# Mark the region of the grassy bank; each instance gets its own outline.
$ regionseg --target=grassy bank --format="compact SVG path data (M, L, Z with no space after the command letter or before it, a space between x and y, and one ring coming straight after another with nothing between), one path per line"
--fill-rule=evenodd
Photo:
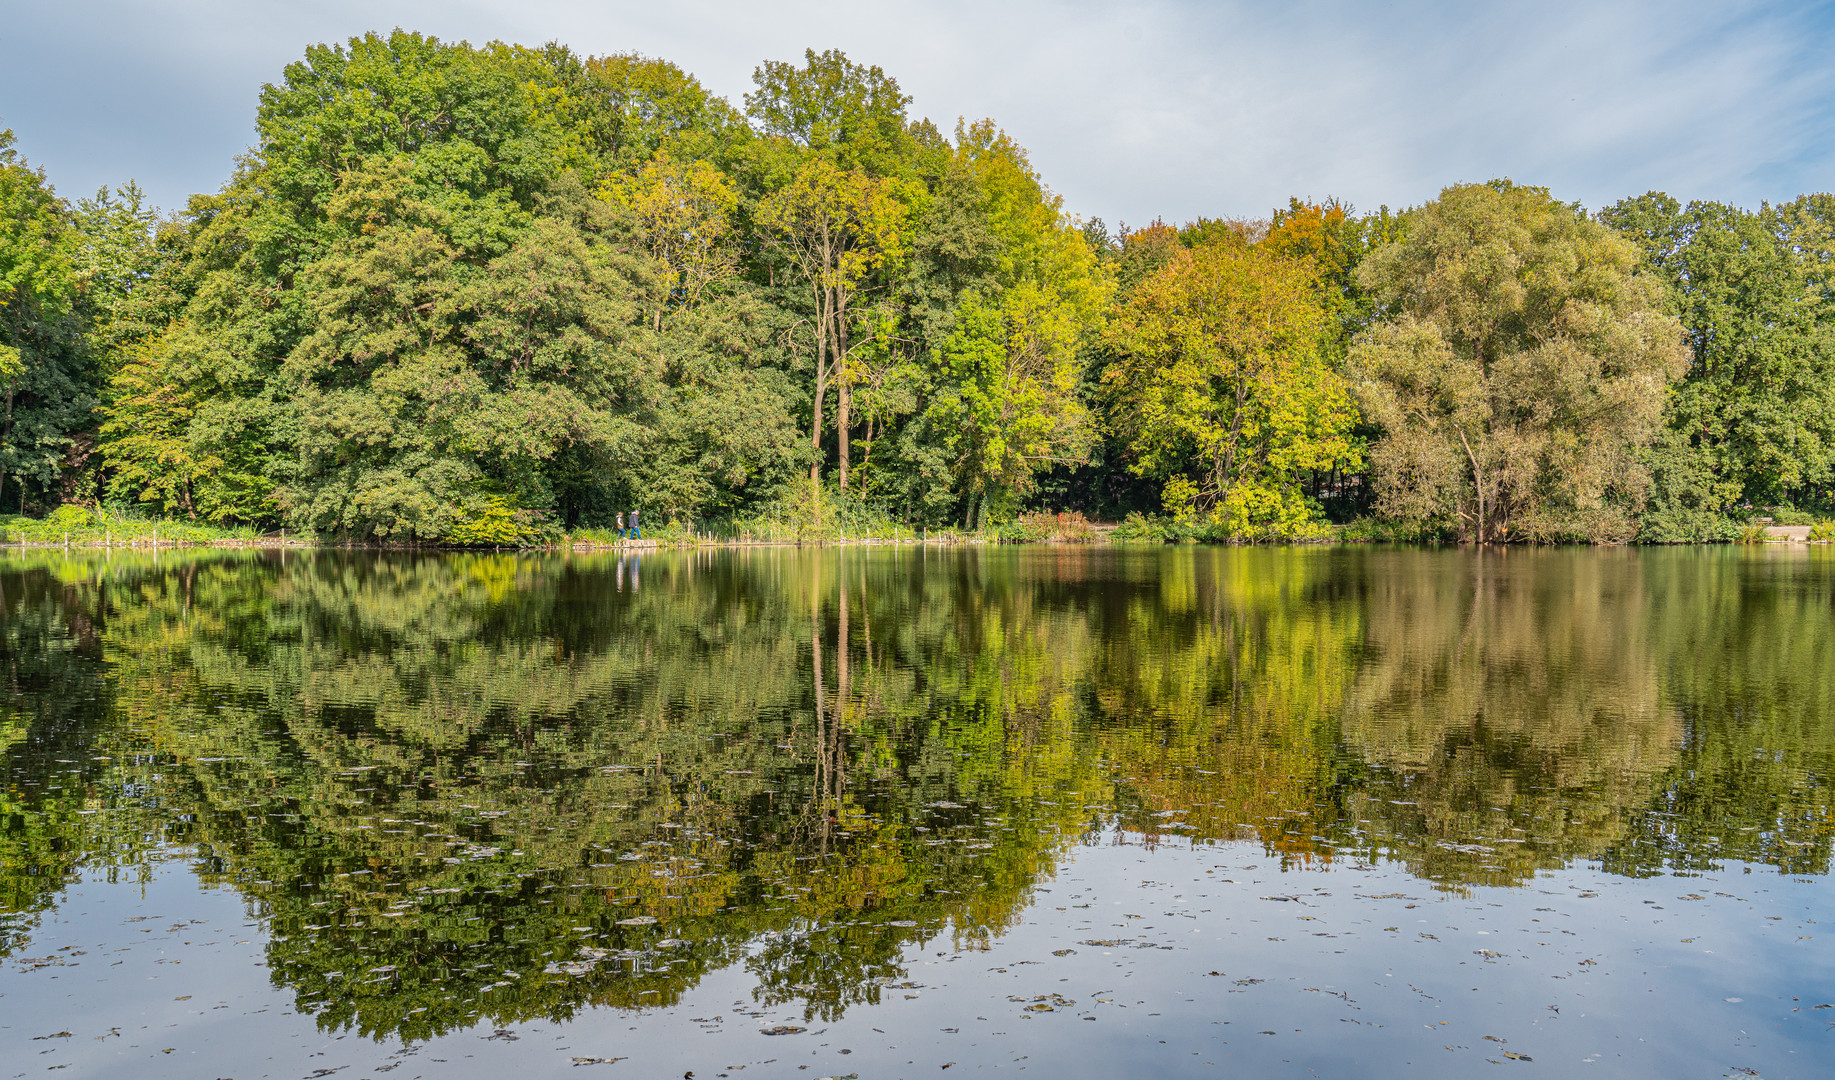
M251 526L217 526L186 521L128 518L75 506L63 506L42 520L15 515L0 516L0 544L45 546L80 545L181 545L258 542L263 538L263 531Z

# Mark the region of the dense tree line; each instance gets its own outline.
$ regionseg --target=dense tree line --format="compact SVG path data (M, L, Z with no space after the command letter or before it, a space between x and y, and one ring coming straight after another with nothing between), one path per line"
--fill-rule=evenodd
M1511 181L1456 186L1403 213L1297 200L1265 221L1211 220L1119 230L1069 215L1015 140L990 120L941 127L913 116L895 79L833 51L762 65L739 105L717 98L673 64L632 54L585 58L559 45L470 47L399 31L311 49L260 94L256 143L221 189L160 220L133 185L69 203L0 136L0 509L32 514L75 502L216 522L280 525L348 538L508 543L607 524L631 507L660 522L833 515L977 529L1031 507L1146 516L1139 531L1221 538L1304 538L1353 520L1365 534L1481 540L1681 541L1725 538L1755 505L1827 513L1835 471L1835 312L1825 281L1835 203L1821 194L1755 211L1646 194L1593 214Z

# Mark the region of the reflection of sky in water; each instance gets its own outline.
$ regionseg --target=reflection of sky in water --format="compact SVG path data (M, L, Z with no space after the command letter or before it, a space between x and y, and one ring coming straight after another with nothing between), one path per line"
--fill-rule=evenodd
M1247 1065L1281 1075L1465 1075L1489 1059L1516 1068L1594 1064L1614 1075L1814 1075L1835 1011L1835 981L1817 933L1828 917L1834 562L1731 551L1028 551L756 553L647 557L643 585L622 561L501 557L97 560L0 567L14 698L6 723L0 1054L16 1070L135 1075L497 1074L590 1066L645 1075L911 1075L947 1065L1080 1076L1213 1074Z

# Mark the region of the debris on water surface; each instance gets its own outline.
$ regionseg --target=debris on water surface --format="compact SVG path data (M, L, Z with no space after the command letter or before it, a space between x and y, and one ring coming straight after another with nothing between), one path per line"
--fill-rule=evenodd
M617 925L626 926L638 926L651 925L655 924L659 921L656 917L647 915L642 915L617 921Z
M1528 1055L1511 1051L1505 1051L1504 1055L1507 1059L1528 1062L1534 1060Z
M655 947L661 949L672 949L685 947L691 944L688 940L671 938L662 940L656 943Z
M67 1030L42 1036L33 1037L33 1041L37 1041L60 1038L68 1038L73 1037L73 1033Z
M913 920L894 920L887 923L888 926L894 927L907 928L915 927L919 924Z
M1500 958L1505 954L1495 951L1482 949L1473 951L1473 955L1480 955L1488 961Z
M622 1057L586 1057L576 1056L571 1059L574 1066L598 1064L611 1064L626 1059Z
M761 1029L760 1033L769 1036L776 1036L796 1034L805 1031L805 1027L790 1025L779 1025L766 1029Z
M1054 993L1029 998L1010 994L1008 1001L1024 1003L1024 1011L1039 1013L1054 1011L1058 1008L1073 1008L1077 1002Z
M1126 939L1091 939L1081 942L1081 944L1094 947L1107 948L1120 947L1128 943Z
M1052 955L1059 956L1071 955L1075 953L1076 949L1066 948L1065 949L1055 950L1053 951Z

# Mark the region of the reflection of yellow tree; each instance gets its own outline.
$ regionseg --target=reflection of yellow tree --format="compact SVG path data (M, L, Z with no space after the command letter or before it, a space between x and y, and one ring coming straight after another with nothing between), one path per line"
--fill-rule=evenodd
M1333 602L1334 566L1328 559L1268 549L1214 549L1159 554L1122 612L1124 631L1108 633L1094 677L1105 718L1099 737L1103 756L1119 766L1132 796L1122 820L1150 837L1165 833L1210 839L1259 838L1271 852L1305 861L1331 859L1335 842L1323 833L1335 818L1329 801L1335 721L1351 679L1364 626L1358 606Z

